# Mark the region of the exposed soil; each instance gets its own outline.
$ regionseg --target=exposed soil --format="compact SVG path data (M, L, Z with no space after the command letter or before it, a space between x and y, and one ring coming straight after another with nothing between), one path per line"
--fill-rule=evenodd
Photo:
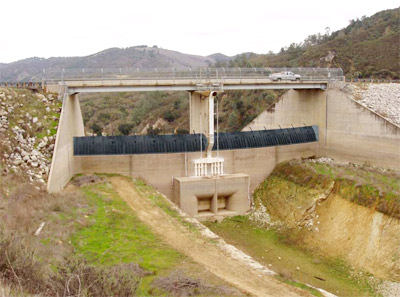
M189 257L220 278L249 294L256 296L311 296L308 292L303 291L280 282L272 276L264 274L257 270L245 265L233 258L225 251L211 241L191 231L180 224L177 220L163 212L161 209L153 206L149 200L139 194L134 188L131 182L127 179L123 177L110 177L109 179L113 186L120 196L135 212L139 218L145 223L168 244L175 249Z

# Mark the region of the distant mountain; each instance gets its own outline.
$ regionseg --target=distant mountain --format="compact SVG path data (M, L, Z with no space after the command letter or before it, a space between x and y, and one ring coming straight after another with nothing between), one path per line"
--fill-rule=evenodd
M35 57L22 60L7 64L0 64L0 81L20 81L33 79L40 80L44 69L58 70L72 68L122 68L126 67L141 68L169 68L182 69L190 67L194 68L203 67L208 67L221 60L229 60L230 58L222 54L215 54L207 57L196 55L191 55L156 47L137 46L126 48L111 48L88 56L78 57L52 57L47 59Z
M216 66L227 67L339 67L343 69L346 76L355 77L400 78L400 21L399 8L379 12L372 16L351 21L347 27L332 33L328 29L324 35L318 34L310 35L300 44L293 43L288 47L282 48L280 52L260 55L249 52L230 57L223 54L217 53L207 56L191 55L156 47L138 46L126 48L111 48L88 56L78 57L54 57L46 59L35 57L22 60L7 64L0 64L0 81L18 81L34 79L38 80L42 78L43 69L57 70L71 68L122 68L126 67L143 68L173 68L178 69Z
M216 62L220 66L259 67L341 67L347 77L367 77L400 79L400 21L399 8L379 12L370 17L362 17L361 19L351 20L347 27L332 33L328 30L324 35L318 34L310 35L300 44L292 43L289 47L283 48L278 54L271 53L263 55L259 55L248 53L236 56L232 61Z
M213 54L206 57L209 58L217 62L220 61L224 61L231 60L232 58L232 57L224 55L225 54L218 53L214 53L216 54Z

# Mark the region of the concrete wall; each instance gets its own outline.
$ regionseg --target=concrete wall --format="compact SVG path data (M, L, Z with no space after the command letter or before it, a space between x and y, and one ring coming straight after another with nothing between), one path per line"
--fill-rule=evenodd
M337 90L333 89L328 92L327 113L327 135L322 153L323 154L336 159L346 161L350 161L356 163L367 163L374 165L392 168L396 169L400 169L400 128L346 96L344 93Z
M84 136L84 126L79 102L78 95L73 95L65 97L62 108L52 161L49 177L47 185L47 190L50 192L57 192L62 190L63 188L69 181L74 174L81 172L80 159L73 156L73 136Z
M283 95L273 108L264 112L243 130L258 130L285 127L305 125L319 125L319 146L318 155L331 157L338 160L356 163L368 163L372 165L388 167L400 170L400 128L359 104L337 89L331 88L326 91L298 91L292 90Z
M173 199L174 195L173 182L173 177L194 176L194 170L193 160L200 157L200 153L174 153L170 154L123 155L109 156L87 156L73 157L79 160L82 173L117 173L130 176L143 178L148 183L155 187L169 198ZM243 173L250 176L250 191L254 190L270 173L279 162L296 158L312 156L316 154L318 149L318 143L310 143L273 147L246 149L226 151L220 151L219 156L225 158L224 171L226 174Z
M262 113L247 126L242 131L258 130L271 129L286 128L304 126L319 125L319 136L322 140L325 136L326 124L326 98L327 92L320 90L290 90L283 95L277 103L268 110Z

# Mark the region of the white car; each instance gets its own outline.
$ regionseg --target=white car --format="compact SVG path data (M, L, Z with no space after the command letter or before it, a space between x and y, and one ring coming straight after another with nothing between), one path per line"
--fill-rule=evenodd
M284 71L284 72L270 74L268 77L274 81L279 81L283 80L292 81L300 81L301 77L301 76L292 72L288 71Z

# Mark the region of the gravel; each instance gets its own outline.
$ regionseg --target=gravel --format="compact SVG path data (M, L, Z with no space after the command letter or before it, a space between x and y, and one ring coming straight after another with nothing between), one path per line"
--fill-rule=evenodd
M399 297L400 295L400 283L398 282L385 281L380 285L379 289L380 293L385 297Z
M390 121L400 127L400 84L396 83L383 83L381 84L369 84L367 89L363 90L353 85L354 93L358 94L362 97L358 102L386 118Z

